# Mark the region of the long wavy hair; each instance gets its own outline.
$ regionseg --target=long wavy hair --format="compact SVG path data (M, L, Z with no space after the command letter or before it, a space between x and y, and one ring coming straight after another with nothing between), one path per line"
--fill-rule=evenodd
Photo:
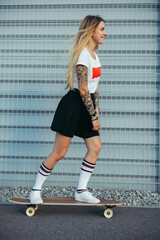
M94 32L101 21L105 22L104 19L103 19L97 15L98 16L96 16L89 15L85 17L81 23L77 34L75 37L74 43L73 44L69 52L70 54L70 58L68 71L66 73L67 77L67 81L66 88L64 89L70 88L72 91L74 88L74 69L80 55L83 49L88 43L90 40L92 36L93 31ZM98 50L98 46L97 44L95 51Z

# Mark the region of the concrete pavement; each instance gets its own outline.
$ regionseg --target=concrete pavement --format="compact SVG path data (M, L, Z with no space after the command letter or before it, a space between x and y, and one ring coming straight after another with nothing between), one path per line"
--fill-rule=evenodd
M91 240L131 240L160 240L160 208L140 208L118 207L114 208L114 214L113 218L109 219L104 218L103 214L104 208L102 207L81 207L59 206L39 206L39 209L33 217L26 217L25 212L26 206L22 205L8 204L0 204L0 240L51 240Z

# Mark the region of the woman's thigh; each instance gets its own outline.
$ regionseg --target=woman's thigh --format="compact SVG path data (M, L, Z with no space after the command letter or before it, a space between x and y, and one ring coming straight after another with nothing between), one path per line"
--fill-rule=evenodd
M62 156L61 157L62 159L65 155L68 149L72 139L73 138L67 137L59 133L56 133L55 140L54 148L53 149L52 154L54 153Z

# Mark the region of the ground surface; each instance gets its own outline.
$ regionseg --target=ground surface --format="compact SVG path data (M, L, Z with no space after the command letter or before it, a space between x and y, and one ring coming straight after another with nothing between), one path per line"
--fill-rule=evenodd
M25 214L26 206L22 205L8 204L0 204L0 239L3 240L34 240L38 239L39 240L43 239L47 240L51 239L58 240L86 240L90 239L94 240L113 240L156 240L160 239L160 208L143 208L121 207L114 208L114 214L113 218L109 219L104 218L103 214L104 208L102 207L81 207L59 206L39 206L39 209L33 217L27 217Z

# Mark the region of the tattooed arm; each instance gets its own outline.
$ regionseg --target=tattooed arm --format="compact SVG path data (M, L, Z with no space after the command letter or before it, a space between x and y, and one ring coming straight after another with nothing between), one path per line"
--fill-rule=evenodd
M93 115L95 112L93 104L90 93L88 89L88 71L87 67L82 65L78 65L76 68L78 81L80 94L83 102L86 107L88 112L89 112L90 115Z
M93 104L90 93L88 89L88 68L86 66L82 65L79 65L76 67L77 79L78 77L79 91L83 102L86 107L87 111L89 112L90 116L92 116L96 113L95 112ZM96 115L93 117L92 118L93 130L100 130L100 126L99 119L98 120Z
M97 113L99 114L99 87L97 87L96 92L93 94L95 102L95 108Z

